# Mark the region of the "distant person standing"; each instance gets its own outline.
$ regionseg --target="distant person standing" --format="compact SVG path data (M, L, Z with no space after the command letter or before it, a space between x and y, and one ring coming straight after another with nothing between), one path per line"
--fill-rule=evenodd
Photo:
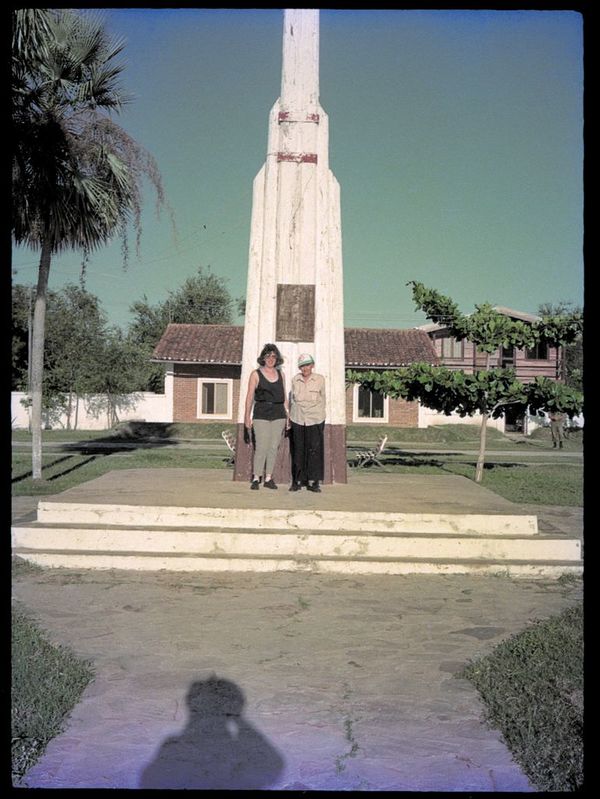
M314 372L314 360L311 354L301 354L298 360L299 373L294 376L291 382L290 405L292 472L292 482L289 491L299 491L304 484L311 492L321 492L320 483L324 477L324 431L326 408L325 377Z
M558 411L554 411L549 414L551 437L552 435L553 448L563 448L564 434L564 426L566 415Z

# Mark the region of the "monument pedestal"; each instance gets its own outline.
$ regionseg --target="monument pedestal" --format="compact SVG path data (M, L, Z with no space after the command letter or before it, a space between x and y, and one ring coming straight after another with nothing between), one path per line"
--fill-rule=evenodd
M346 430L345 425L331 425L325 424L324 433L325 471L323 484L347 483L346 456ZM250 482L252 476L252 469L254 450L252 443L246 442L244 424L238 424L236 438L236 453L233 480ZM290 440L287 435L282 437L277 456L273 474L275 483L282 486L291 484L291 465Z
M113 471L54 496L39 499L36 521L19 522L12 527L12 554L47 568L160 570L198 572L267 572L282 571L349 574L496 574L530 578L555 578L565 574L582 575L582 537L539 530L536 517L523 513L519 506L457 475L370 474L360 469L351 470L348 485L331 485L321 493L289 492L283 483L278 491L250 491L247 483L233 482L227 469L138 469Z

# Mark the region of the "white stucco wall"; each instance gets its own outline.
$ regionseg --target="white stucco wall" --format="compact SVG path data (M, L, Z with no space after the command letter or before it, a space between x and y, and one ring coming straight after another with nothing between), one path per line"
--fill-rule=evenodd
M421 428L437 425L458 424L481 425L481 418L480 414L462 417L458 414L447 415L424 407L419 404L418 427ZM503 417L498 419L490 419L488 422L488 427L494 428L504 433L505 425L505 421Z
M171 422L173 414L172 392L163 394L156 394L148 392L141 392L123 397L118 412L119 421ZM80 397L77 418L77 430L104 430L109 428L105 399L101 397ZM20 401L28 396L22 392L11 392L11 428L16 429L29 428L29 411ZM67 429L67 417L65 413L56 418L52 418L50 424L53 429ZM74 412L71 421L71 427L74 423Z

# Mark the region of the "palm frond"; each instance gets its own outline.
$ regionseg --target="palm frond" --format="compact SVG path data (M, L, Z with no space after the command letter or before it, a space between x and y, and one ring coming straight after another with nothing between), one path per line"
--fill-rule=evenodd
M157 208L165 202L161 176L154 158L124 130L108 117L107 112L120 109L130 98L123 93L119 83L123 68L113 60L123 50L124 40L109 38L98 15L80 13L67 9L60 9L47 14L44 46L24 46L24 39L35 16L20 15L21 26L12 58L18 66L12 72L13 121L16 134L13 155L13 235L16 241L35 247L42 241L54 252L68 248L81 248L88 253L117 234L122 236L124 258L128 256L127 231L130 224L134 228L138 248L141 234L142 191L144 180L149 180L157 195ZM24 60L22 53L33 48L37 59Z

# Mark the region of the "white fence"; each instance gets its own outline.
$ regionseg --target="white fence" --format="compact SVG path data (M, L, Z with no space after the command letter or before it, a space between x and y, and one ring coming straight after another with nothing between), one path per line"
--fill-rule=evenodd
M164 394L156 394L148 392L142 392L118 397L116 404L118 421L172 422L172 397L168 391ZM110 428L110 416L106 397L102 395L73 398L70 424L71 429L90 430L104 430ZM30 411L21 401L27 399L27 394L20 392L11 392L11 425L13 429L28 428L30 421ZM54 413L46 421L47 426L53 429L66 429L68 425L67 413Z

